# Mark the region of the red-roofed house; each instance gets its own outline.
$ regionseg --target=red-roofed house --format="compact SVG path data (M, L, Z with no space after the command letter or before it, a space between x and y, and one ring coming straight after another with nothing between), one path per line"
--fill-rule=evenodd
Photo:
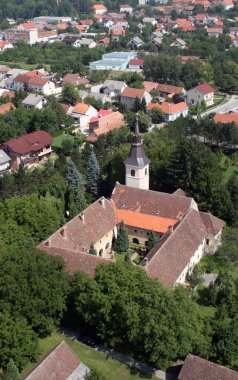
M144 98L146 102L146 104L150 103L152 99L151 95L144 89L139 89L128 87L126 87L123 91L121 95L121 103L127 107L130 108L132 108L135 102L135 101L137 97L140 101Z
M215 124L216 123L220 123L224 124L231 123L235 123L235 124L238 128L238 113L230 112L232 113L226 114L216 114L214 117Z
M121 6L120 4L120 13L127 13L131 14L133 13L133 9L131 5L126 4L122 4Z
M17 26L17 29L20 30L24 31L27 30L37 29L36 25L34 23L30 23L30 22L28 23L23 23Z
M224 0L222 1L224 9L227 10L232 9L234 6L233 0Z
M143 59L131 59L129 62L129 69L136 70L138 70L143 69L144 61Z
M29 168L33 166L37 166L40 162L50 157L52 152L51 145L53 140L49 133L45 131L37 131L32 133L24 135L18 138L12 139L7 141L2 144L2 148L12 160L11 169L18 169L19 165L22 164L26 167Z
M169 96L170 95L174 95L185 94L186 92L184 88L182 87L173 86L165 84L158 84L156 88L156 89L160 94L161 97L165 98Z
M208 36L213 37L219 37L219 34L220 36L223 32L223 28L221 27L213 27L211 28L207 28L207 30Z
M93 106L83 103L77 103L74 107L70 116L74 118L79 124L80 127L84 127L89 125L90 119L97 116L97 111Z
M24 380L69 380L71 379L84 380L86 374L90 372L89 368L84 365L79 359L74 352L68 345L66 342L63 341L60 343L46 354L33 368L24 378Z
M95 15L102 15L107 12L107 7L105 5L101 4L96 4L92 6L92 8L94 12Z
M15 110L16 109L14 105L15 104L13 104L10 102L0 105L0 115L6 114L7 113L11 110Z
M175 104L164 101L162 104L154 103L150 103L147 107L147 112L150 116L152 109L159 109L163 112L165 116L165 120L169 122L169 121L173 121L180 117L180 116L185 117L188 115L188 107L186 103L182 102Z
M124 118L122 114L118 111L114 112L110 110L100 110L97 116L90 119L90 124L89 128L90 134L85 141L90 142L95 142L101 134L104 134L109 132L115 129L119 129L121 127L125 125Z
M207 106L209 106L213 104L214 100L214 88L210 85L208 83L204 83L202 84L201 84L188 91L187 92L187 102L189 105L193 105L195 106L200 102L204 100Z
M29 73L21 74L17 75L14 79L12 83L11 88L16 91L24 90L27 91L35 91L41 93L45 95L50 95L55 94L55 85L51 80L50 82L47 78L43 78L43 74L38 72L27 72Z

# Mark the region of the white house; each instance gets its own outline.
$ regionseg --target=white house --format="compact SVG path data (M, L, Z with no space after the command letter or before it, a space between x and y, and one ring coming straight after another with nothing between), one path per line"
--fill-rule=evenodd
M41 95L35 94L29 94L22 102L23 106L26 108L42 109L45 103L46 103L46 99Z
M204 100L207 106L209 106L213 104L214 100L214 88L210 85L208 83L204 83L202 84L201 84L188 91L187 92L187 102L189 105L193 105L195 106L200 102Z
M133 9L131 5L126 4L122 4L121 6L120 4L120 12L123 13L127 13L131 14L133 13Z
M70 116L73 118L79 123L80 127L84 127L89 125L90 120L92 117L96 117L98 112L97 111L95 108L90 105L83 103L79 103L75 105Z
M92 8L94 12L94 14L98 15L102 15L107 12L107 7L102 4L96 4L92 6Z
M133 107L136 100L137 99L141 100L140 101L144 98L146 102L146 104L149 104L152 100L152 96L144 89L139 89L128 87L126 87L123 91L121 95L121 103L127 107L127 108L131 108Z
M107 79L105 81L99 91L105 94L110 98L112 98L118 95L120 95L127 86L127 84L123 81L111 80Z
M11 161L12 161L10 157L2 150L0 150L0 176L6 172L7 172L10 167Z
M188 107L186 103L182 102L175 104L164 101L162 104L154 103L150 103L147 107L147 112L150 116L153 109L159 109L164 113L165 121L170 122L168 121L173 121L182 116L182 117L186 117L188 114Z

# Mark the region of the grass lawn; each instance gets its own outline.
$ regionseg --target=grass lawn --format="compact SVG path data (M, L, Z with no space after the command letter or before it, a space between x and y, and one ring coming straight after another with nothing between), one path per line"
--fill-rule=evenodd
M92 348L87 346L80 342L69 338L60 333L54 332L51 336L40 340L40 352L39 359L44 355L51 349L59 343L64 339L69 345L84 364L90 368L95 367L103 373L107 380L138 380L143 378L147 379L151 378L144 375L122 363L107 356L106 354L99 352ZM22 377L35 365L32 363L27 365L22 373Z
M29 64L22 62L14 62L12 61L8 62L4 61L0 61L0 65L4 65L8 66L12 68L15 68L16 66L21 69L29 70L33 70L37 68L40 65L36 64ZM46 68L47 71L50 71L50 65L45 64L41 65Z
M221 159L220 165L220 169L222 170L224 177L225 182L229 182L228 181L233 174L234 174L238 175L238 163L235 155L235 159L231 159L230 157L224 155ZM233 157L234 157L234 155L230 156Z
M62 142L65 140L69 140L74 141L74 137L70 135L64 134L60 134L62 135L59 135L55 137L54 137L52 146L55 148L60 148L62 146Z

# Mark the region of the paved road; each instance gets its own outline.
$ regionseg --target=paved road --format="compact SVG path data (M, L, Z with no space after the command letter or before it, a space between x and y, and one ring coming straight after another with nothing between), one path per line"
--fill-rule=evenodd
M158 379L163 380L176 380L177 376L167 373L140 361L134 359L128 356L116 351L112 349L107 348L102 345L98 345L90 338L83 339L79 339L78 334L66 328L62 327L59 330L59 331L74 340L78 340L83 342L83 343L88 345L98 351L105 353L109 356L128 365L129 367L133 367L146 374L150 376L153 376Z
M209 110L203 113L202 116L209 115L207 114L214 113L227 113L230 111L234 111L238 112L238 97L237 99L235 95L232 95L230 99L225 103L219 106L212 108Z

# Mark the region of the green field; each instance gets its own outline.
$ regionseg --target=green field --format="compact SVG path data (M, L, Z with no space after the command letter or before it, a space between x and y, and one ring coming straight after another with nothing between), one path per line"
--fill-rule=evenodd
M137 370L135 370L122 363L107 356L107 355L85 345L77 340L73 340L60 333L54 332L51 336L40 340L40 354L38 360L39 360L51 349L63 340L65 340L73 350L82 362L90 368L94 367L101 371L105 376L107 380L141 380L142 378L147 379L152 378L139 373ZM22 373L22 377L34 366L34 362L30 364L28 364Z

